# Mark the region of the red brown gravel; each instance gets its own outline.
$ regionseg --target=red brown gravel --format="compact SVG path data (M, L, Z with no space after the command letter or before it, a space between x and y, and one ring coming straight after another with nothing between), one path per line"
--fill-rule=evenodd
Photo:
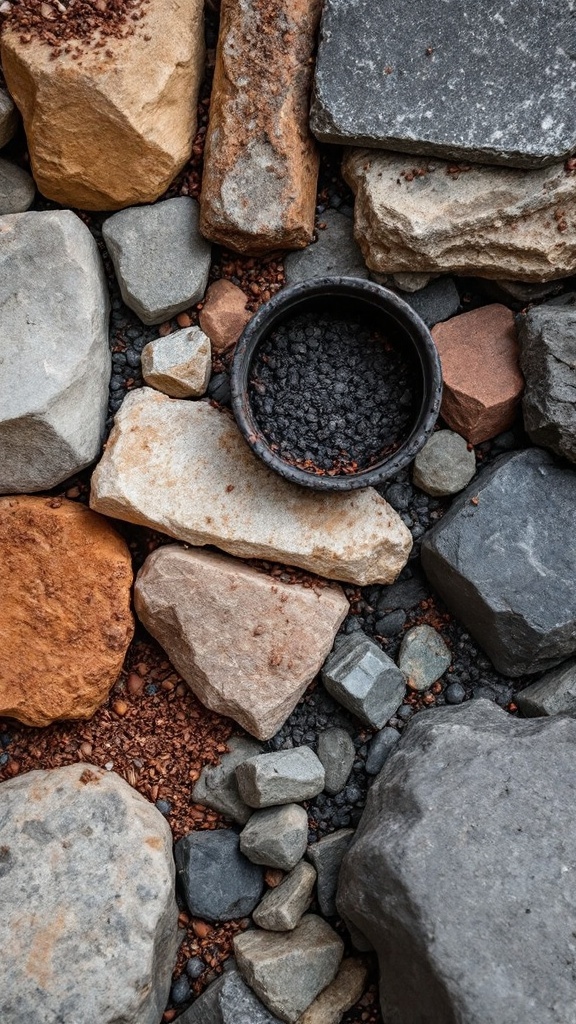
M143 9L149 0L40 0L9 0L10 9L5 11L3 20L19 31L21 40L24 44L38 38L55 49L72 40L96 41L100 46L107 37L124 37L132 34L138 21L143 17ZM0 26L3 19L0 14Z

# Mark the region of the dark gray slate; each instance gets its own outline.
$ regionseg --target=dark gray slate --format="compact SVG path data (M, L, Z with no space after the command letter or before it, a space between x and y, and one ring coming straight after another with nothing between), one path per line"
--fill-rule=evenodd
M540 679L516 694L515 701L523 714L530 716L537 716L576 712L576 657L547 673Z
M576 546L573 542L576 504L576 472L560 464L542 449L530 449L497 458L453 503L447 515L425 536L422 546L422 563L430 581L456 617L460 619L492 660L498 671L509 676L540 672L556 665L576 652Z
M574 1024L576 890L573 881L576 864L576 720L566 716L534 720L515 719L487 701L474 701L456 708L427 711L417 715L369 793L366 809L340 873L338 910L367 936L379 953L383 1018L390 1024Z
M396 730L390 727L385 727L377 732L370 741L365 766L366 772L371 775L377 775L381 770L386 760L396 745L400 738L400 733Z
M335 210L329 210L320 217L320 222L325 224L325 228L317 230L317 241L300 251L289 253L285 259L285 277L288 285L315 278L331 276L350 276L364 279L368 278L369 273L353 233L354 225L352 219Z
M178 1018L179 1024L280 1024L277 1017L272 1015L244 982L236 968L232 967L209 986L185 1013Z
M425 287L410 294L403 294L403 298L425 322L427 326L431 327L450 318L458 313L461 307L460 297L452 278L448 277L442 277L433 281Z
M328 917L333 916L337 913L336 902L336 894L338 883L338 878L343 858L354 835L354 829L347 828L339 830L321 839L308 847L307 855L317 871L317 898L322 914Z
M397 0L393 5L368 0L324 0L311 120L312 131L323 141L380 147L394 150L523 167L537 166L562 159L576 147L576 79L574 68L576 49L574 12L567 0L485 0L481 4L462 0L444 0L440 5L424 0Z
M230 829L212 831L198 831L190 833L176 843L174 850L178 878L181 884L188 908L192 915L210 921L224 921L247 917L260 901L264 888L263 869L250 861L240 852L238 833Z
M572 293L530 310L517 318L521 368L526 380L526 389L523 400L523 413L526 430L533 442L542 445L576 463L576 293Z

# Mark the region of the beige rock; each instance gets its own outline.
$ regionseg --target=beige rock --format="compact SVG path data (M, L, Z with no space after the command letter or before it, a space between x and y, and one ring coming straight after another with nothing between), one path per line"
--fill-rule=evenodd
M25 496L0 498L0 559L3 568L0 595L0 714L13 717L28 725L43 726L60 719L87 718L103 703L119 673L134 630L130 608L131 558L126 543L102 517L71 501Z
M312 242L319 158L308 124L308 108L316 30L320 12L319 0L222 0L219 39L204 162L204 173L201 200L201 231L206 237L241 253L259 254L283 248L300 249Z
M251 318L251 314L246 308L247 298L243 291L231 282L224 279L220 279L212 284L208 289L203 307L199 316L200 326L209 338L215 351L222 352L229 348L236 343L244 328Z
M197 397L205 393L211 375L211 346L208 337L197 327L193 326L153 340L144 347L141 358L142 374L146 383L167 395L178 398Z
M523 170L475 165L459 173L447 173L453 165L441 160L430 161L400 154L366 150L349 150L343 160L343 175L355 194L355 234L369 268L384 274L450 272L487 277L539 282L571 275L576 269L576 172L567 171L563 164L536 170ZM412 175L417 168L428 169L424 176Z
M17 126L17 113L13 102L10 96L6 90L0 88L0 148L7 144L15 134Z
M298 1020L296 1024L340 1024L343 1016L358 1000L363 994L367 978L367 969L364 963L356 958L350 958L342 961L338 974L334 980L317 998Z
M218 713L230 716L257 739L268 740L281 727L331 650L337 630L348 610L348 603L340 587L327 587L315 590L296 584L285 584L232 558L201 550L187 550L175 544L158 548L147 559L137 577L134 596L137 615L166 652L171 661L201 702Z
M40 191L49 198L68 206L97 210L113 210L138 203L150 203L159 197L188 159L196 127L197 96L204 68L203 0L150 0L142 6L143 17L130 37L107 39L105 52L84 40L81 60L63 51L55 61L53 48L37 39L23 44L19 31L7 28L2 35L1 57L7 85L24 119L34 177Z
M193 545L213 545L239 557L269 559L295 565L329 578L364 585L377 582L391 583L407 562L412 543L411 535L397 514L372 488L340 494L318 493L289 483L264 465L249 449L231 415L204 402L185 402L171 399L144 387L128 394L120 409L102 459L92 477L91 505L94 509L116 518L149 526Z

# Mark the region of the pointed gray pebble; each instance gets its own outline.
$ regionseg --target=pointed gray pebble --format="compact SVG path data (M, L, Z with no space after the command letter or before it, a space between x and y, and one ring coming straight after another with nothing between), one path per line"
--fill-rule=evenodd
M325 782L324 791L330 795L334 795L338 793L344 788L351 772L355 758L355 746L348 732L341 728L330 728L321 733L318 739L318 756L325 770Z
M365 764L366 772L371 775L377 775L382 768L387 758L400 738L400 733L395 729L389 727L385 727L375 734L369 744L368 753Z

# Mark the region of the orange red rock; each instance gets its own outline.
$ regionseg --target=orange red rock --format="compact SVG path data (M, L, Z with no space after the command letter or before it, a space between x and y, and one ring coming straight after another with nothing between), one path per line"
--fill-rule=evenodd
M208 289L203 307L199 316L200 326L210 340L213 351L222 352L234 345L251 317L250 312L246 309L247 297L241 289L226 279L221 279L214 282Z

